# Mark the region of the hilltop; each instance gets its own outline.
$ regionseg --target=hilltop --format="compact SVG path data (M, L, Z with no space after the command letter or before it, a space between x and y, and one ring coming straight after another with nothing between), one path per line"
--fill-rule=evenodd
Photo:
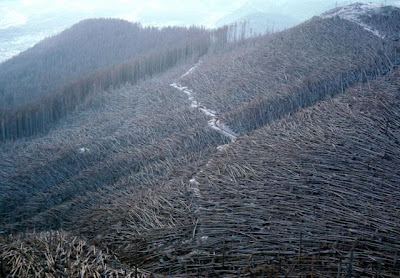
M0 65L0 141L15 140L23 137L27 137L48 131L57 121L79 109L90 99L95 97L99 91L117 87L128 82L133 84L163 72L183 62L196 60L207 52L211 46L215 49L225 44L228 27L215 30L193 27L188 28L180 27L171 27L161 28L145 27L122 20L108 19L93 19L83 21L68 29L56 36L46 39L32 48L5 62Z
M378 1L372 2L369 0L364 0L354 1L342 0L334 2L332 1L320 1L316 0L298 1L293 0L281 1L250 0L238 9L222 18L217 22L217 26L228 25L241 22L248 22L248 32L252 31L252 34L262 34L279 31L292 27L300 23L324 12L335 8L348 7L352 5L364 4L371 4L376 6L389 5L400 5L397 0ZM348 4L354 2L353 4Z
M27 103L36 101L46 95L54 94L63 85L79 80L92 73L110 66L115 66L145 54L150 55L152 51L160 51L170 45L189 40L205 31L175 27L161 29L148 27L143 27L139 24L116 19L91 19L81 21L70 28L57 35L47 38L28 50L9 60L0 64L0 99L1 107L19 107ZM21 72L25 73L22 77Z

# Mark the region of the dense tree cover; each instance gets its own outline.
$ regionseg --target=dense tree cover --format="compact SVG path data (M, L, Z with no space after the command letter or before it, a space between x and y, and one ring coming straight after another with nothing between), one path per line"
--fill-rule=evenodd
M44 40L28 50L0 65L0 108L10 108L17 107L36 99L41 96L51 94L62 85L71 81L80 79L96 70L112 65L116 65L153 50L171 46L184 40L189 41L205 33L205 29L195 28L167 27L162 29L150 27L143 27L139 24L116 19L88 19L77 24L57 35Z
M45 40L31 49L0 65L0 89L2 93L0 111L0 140L4 141L8 139L12 140L44 131L50 125L70 112L75 110L77 106L82 104L90 93L114 87L127 82L134 83L140 80L150 77L187 60L196 59L208 52L211 45L217 46L226 43L227 27L212 32L202 28L192 27L188 28L170 27L160 29L148 27L144 28L139 25L120 20L109 19L85 20L57 36Z

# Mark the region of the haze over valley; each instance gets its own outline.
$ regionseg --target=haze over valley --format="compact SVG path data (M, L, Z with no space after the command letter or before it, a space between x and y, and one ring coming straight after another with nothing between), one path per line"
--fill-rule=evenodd
M365 0L357 1L353 0L325 1L311 0L303 1L289 0L273 1L245 0L191 1L184 4L180 1L174 0L132 1L118 0L112 5L106 0L73 1L51 0L2 0L0 4L0 62L7 60L37 43L44 38L57 34L63 30L84 19L91 18L118 18L133 22L139 22L143 25L160 27L167 26L186 26L195 25L210 28L219 27L236 22L247 21L253 35L273 31L278 31L295 25L336 6L347 5L356 2L371 2ZM375 0L376 3L383 3L393 5L400 5L400 0Z

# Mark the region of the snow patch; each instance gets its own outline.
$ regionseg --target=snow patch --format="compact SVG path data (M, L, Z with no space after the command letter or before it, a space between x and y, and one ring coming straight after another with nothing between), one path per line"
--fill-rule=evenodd
M225 144L225 145L218 146L217 149L218 151L223 152L221 151L225 151L229 148L229 144Z
M203 114L209 118L208 125L210 128L215 130L226 137L228 137L232 142L236 140L237 134L231 130L229 126L221 121L218 117L218 113L216 111L209 109L203 105L195 99L194 92L187 87L175 82L169 85L170 86L184 93L187 97L190 102L190 107L196 109ZM189 190L193 193L194 196L198 198L202 198L201 192L199 188L200 183L193 177L189 182L191 186ZM186 76L192 73L201 63L201 61L186 72L181 78ZM217 147L217 150L222 151L227 149L228 144ZM199 214L202 208L200 204L195 212ZM211 165L211 160L207 162L207 167ZM204 241L208 239L208 237L203 237L202 240Z
M207 116L211 118L208 122L209 127L224 135L232 140L234 140L237 138L237 134L230 129L227 125L219 120L216 111L209 109L202 105L197 101L195 99L193 95L193 91L188 89L188 88L176 83L174 83L170 84L170 86L176 89L181 91L188 96L188 98L190 101L190 107L198 110Z
M213 110L208 109L203 107L199 107L199 110L205 114L205 115L210 117L214 117L216 116L216 112Z
M210 127L211 128L217 131L227 137L231 139L231 141L232 141L236 140L237 136L237 134L232 131L227 125L219 120L215 117L213 117L208 123Z
M197 63L184 74L180 77L182 78L185 77L189 75L195 71L197 67L201 65L202 61L201 60Z
M195 178L193 178L189 180L189 184L190 183L192 187L190 189L191 192L193 192L193 195L198 198L201 198L202 197L201 194L199 187L197 187L201 184L198 182L197 182Z
M190 184L193 185L197 186L200 185L196 180L197 179L193 178L189 180Z
M82 147L78 149L78 151L81 155L82 154L89 152L90 150L86 148Z
M382 39L385 39L385 36L378 31L361 20L361 16L376 12L377 12L382 5L378 3L356 3L354 4L334 9L325 13L324 13L319 17L324 18L332 18L337 16L341 18L355 23L361 26L367 31L372 33L376 36Z
M211 119L208 122L208 126L212 129L227 137L232 141L235 141L238 135L227 125L218 119L218 114L216 111L209 109L202 105L195 99L193 91L184 86L174 82L170 86L182 92L187 95L190 102L190 108L197 109L205 115ZM200 61L186 72L186 73L181 76L181 78L186 76L192 73L201 63ZM217 146L217 151L222 151L226 150L228 145ZM190 182L192 183L192 179Z
M203 105L195 99L194 92L187 87L175 82L169 85L170 86L184 93L187 97L190 102L190 107L196 109L211 119L208 122L208 126L231 140L231 142L235 141L237 137L237 134L231 130L229 126L224 123L218 118L218 114L216 111L209 109ZM194 178L189 179L190 187L189 191L191 191L196 198L203 198L199 187L200 183ZM182 78L192 73L201 63L201 60L191 68L184 74L180 77ZM200 215L203 208L202 208L201 204L195 204L195 214ZM229 144L228 144L217 147L217 150L221 151L226 150ZM199 239L204 242L210 238L207 236L203 236ZM193 239L196 232L197 222L195 228L193 232ZM207 167L211 165L211 158L207 163ZM202 169L201 171L198 173L202 173Z
M202 197L200 191L200 189L198 188L193 187L192 189L191 187L191 191L192 191L194 196L198 198L201 198Z

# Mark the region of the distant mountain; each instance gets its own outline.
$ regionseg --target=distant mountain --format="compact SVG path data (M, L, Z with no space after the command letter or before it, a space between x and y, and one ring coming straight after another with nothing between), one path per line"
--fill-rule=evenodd
M78 14L45 13L47 14L35 15L30 16L26 23L22 25L11 26L6 28L0 28L0 63L15 56L21 52L26 50L45 38L56 34L85 18L83 14L76 13Z
M316 15L318 15L333 8L354 2L372 2L367 0L353 1L340 0L335 2L331 1L306 0L304 1L288 0L284 1L262 0L251 0L237 10L220 19L216 24L218 26L228 25L237 22L248 22L248 30L252 29L254 34L258 34L273 31L279 31L293 26ZM400 2L396 0L388 0L383 3L390 4L394 4ZM378 3L382 3L382 1L376 1Z
M31 48L0 64L0 108L9 108L21 105L42 96L54 93L59 87L69 82L81 79L95 71L100 69L125 62L146 52L147 53L159 47L163 48L167 46L175 45L180 41L185 40L191 37L189 30L183 27L167 28L161 29L149 27L144 28L139 24L117 19L91 19L83 21L55 36L47 38Z
M227 35L227 27L215 31L196 27L167 27L163 28L149 27L143 27L139 24L117 19L90 19L81 22L55 36L45 39L33 47L0 64L0 140L3 141L33 135L46 130L49 126L86 103L87 99L95 98L98 92L123 85L127 83L133 84L161 73L187 60L191 61L196 60L207 52L211 45L216 49L225 44Z

